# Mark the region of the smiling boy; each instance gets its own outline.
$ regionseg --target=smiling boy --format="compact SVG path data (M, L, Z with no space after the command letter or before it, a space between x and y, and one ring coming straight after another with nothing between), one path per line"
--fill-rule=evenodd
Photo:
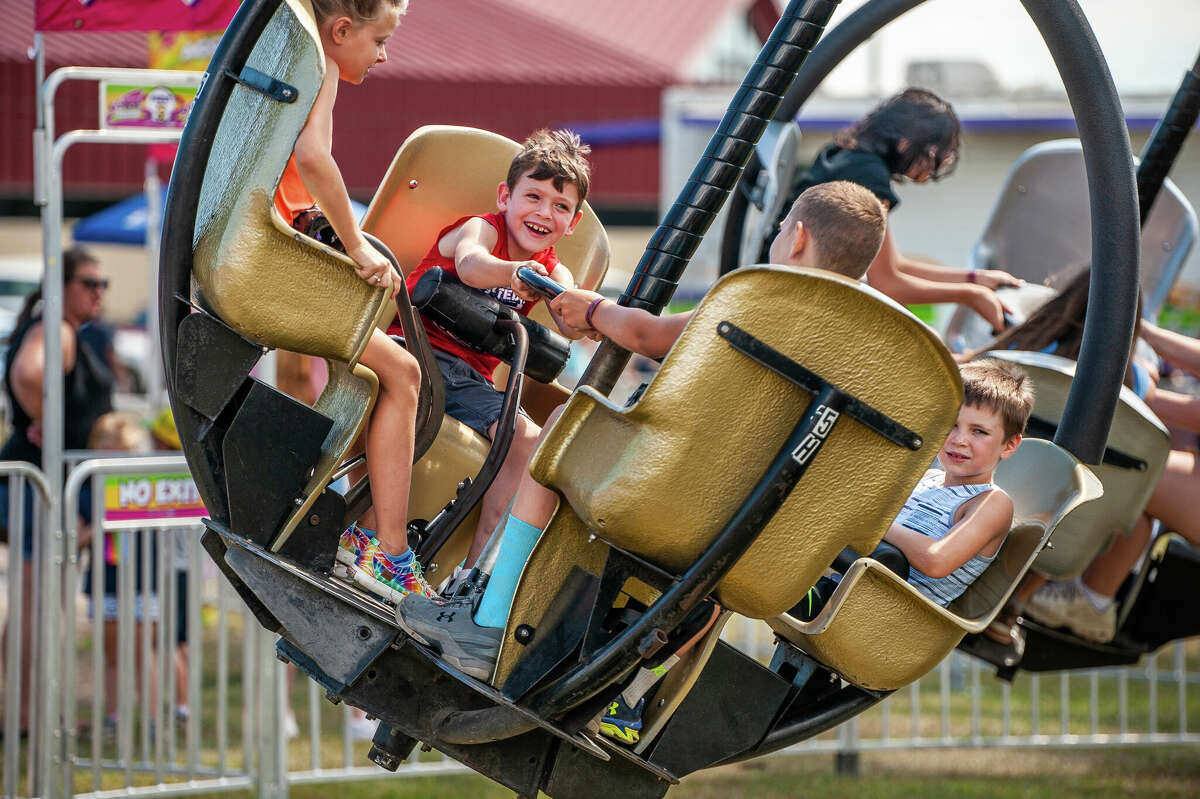
M427 255L406 279L410 292L425 271L436 266L526 316L540 297L515 276L520 267L529 267L567 287L575 285L570 270L558 261L553 245L572 233L580 220L589 182L589 166L585 157L590 150L573 132L540 130L527 139L511 163L506 179L497 186L496 213L462 217L441 231ZM445 382L445 412L490 439L495 435L504 395L495 388L491 378L500 359L469 348L436 323L421 318ZM480 518L465 565L471 566L512 498L540 434L540 428L524 415L519 415L510 449L495 480L482 498ZM550 314L563 334L576 340L585 333L568 326L553 309ZM397 317L389 327L388 334L404 334Z
M999 462L1011 456L1018 449L1034 398L1032 382L1024 372L1003 361L980 359L961 366L964 400L956 421L937 455L937 467L927 471L882 539L902 551L909 565L908 583L943 608L964 592L992 563L1011 527L1014 509L1011 498L992 481ZM812 620L828 602L839 583L841 576L823 577L789 613L797 619Z
M956 421L937 455L939 469L930 469L922 479L883 538L904 552L911 567L909 582L937 604L945 606L962 593L992 562L1012 525L1013 500L992 482L997 465L1016 451L1033 404L1033 388L1029 377L1012 365L985 358L961 367L965 398Z

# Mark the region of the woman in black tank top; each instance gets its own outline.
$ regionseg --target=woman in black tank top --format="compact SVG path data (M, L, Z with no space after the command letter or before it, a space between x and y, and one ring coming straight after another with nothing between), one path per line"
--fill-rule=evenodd
M820 150L810 168L798 178L791 195L793 199L810 186L840 180L856 183L872 191L890 212L900 204L892 184L906 181L920 183L937 180L949 174L957 163L962 126L950 104L925 89L909 88L885 101L853 125L839 132L833 141ZM901 255L888 228L882 245L867 274L870 285L901 303L953 302L967 305L986 319L997 331L1004 327L1004 308L993 290L998 287L1022 283L1001 270L970 271L939 266ZM789 201L782 212L792 207Z
M95 353L76 336L77 329L100 316L107 281L102 277L97 259L85 249L76 246L63 254L63 329L62 334L65 449L84 449L92 426L99 416L112 410L113 375L101 354ZM45 353L39 304L43 294L40 287L27 297L11 337L4 372L4 382L12 413L13 430L0 451L0 460L20 460L42 467L41 427ZM24 609L31 608L33 532L33 492L27 485L23 526ZM20 704L20 726L23 731L27 725L32 620L27 618L22 626L22 672L25 676ZM0 481L0 525L8 525L10 493L5 479ZM80 506L85 509L85 522L90 515L91 501L80 496ZM4 635L5 652L8 644L7 620Z

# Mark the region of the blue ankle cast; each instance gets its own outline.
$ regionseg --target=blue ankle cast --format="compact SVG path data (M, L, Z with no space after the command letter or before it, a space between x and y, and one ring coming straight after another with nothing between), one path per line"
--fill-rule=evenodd
M505 526L497 559L479 606L474 615L475 624L484 627L501 628L505 626L518 581L526 561L541 534L541 529L510 515Z

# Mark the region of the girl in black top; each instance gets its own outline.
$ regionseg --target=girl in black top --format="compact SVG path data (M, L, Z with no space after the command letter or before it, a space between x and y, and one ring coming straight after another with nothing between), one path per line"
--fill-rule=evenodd
M852 181L871 190L890 212L900 203L891 183L908 180L918 184L948 176L956 164L960 145L961 125L951 106L932 92L910 88L884 102L852 126L838 133L833 142L821 149L809 170L802 174L793 189L793 198L808 187L836 180ZM981 314L997 331L1004 328L1004 307L993 291L1000 286L1018 286L1023 282L1000 270L977 271L947 268L900 255L889 228L879 252L866 273L869 284L901 303L951 302L964 304Z

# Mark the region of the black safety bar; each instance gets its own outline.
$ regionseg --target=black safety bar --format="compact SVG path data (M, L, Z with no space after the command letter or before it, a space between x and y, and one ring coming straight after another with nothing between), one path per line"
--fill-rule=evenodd
M431 520L426 528L424 537L416 550L417 561L424 563L439 550L480 501L497 476L510 449L520 405L525 365L529 351L529 337L525 326L515 318L497 320L496 328L512 336L515 343L510 372L495 436L483 463L469 487Z

